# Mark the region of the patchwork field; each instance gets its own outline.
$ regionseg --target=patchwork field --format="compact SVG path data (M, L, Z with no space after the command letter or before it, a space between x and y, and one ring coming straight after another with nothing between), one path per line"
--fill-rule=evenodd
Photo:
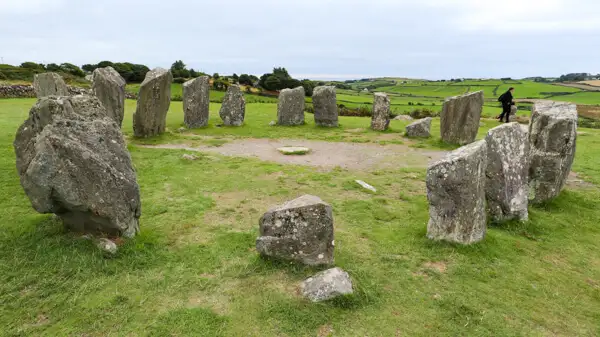
M18 181L12 144L17 128L26 118L35 99L4 99L0 103L0 271L0 336L427 336L438 335L485 336L594 336L600 335L600 208L600 130L580 129L574 171L565 191L554 202L530 208L530 222L491 226L484 241L469 247L430 242L425 236L429 215L424 182L427 162L454 148L439 142L439 118L433 121L431 140L409 140L402 135L407 122L392 120L390 130L382 133L369 131L369 118L340 117L340 129L316 128L309 113L306 125L297 127L271 127L268 122L276 119L277 104L248 102L244 127L219 127L219 103L212 103L209 127L179 132L183 121L182 102L172 102L164 135L142 140L132 138L132 117L136 101L126 100L126 116L123 128L136 169L142 197L141 235L121 243L117 257L105 258L90 241L67 233L53 216L34 212ZM260 216L272 206L305 194L315 194L332 205L335 222L335 262L354 279L355 295L319 304L309 303L298 294L298 283L319 270L264 260L254 250ZM269 144L304 144L307 139L318 151L295 163L267 157ZM368 104L370 95L343 93L337 100ZM336 151L346 154L336 166L318 164ZM452 86L434 91L429 85L419 93L435 95L466 89ZM484 119L478 135L480 139L499 122ZM359 178L378 188L377 193L366 192L354 182ZM540 96L551 89L544 86L518 91ZM381 162L361 163L373 153L381 153ZM392 102L403 107L406 98L393 96ZM196 161L182 160L183 154L195 154ZM422 97L416 102L440 103Z

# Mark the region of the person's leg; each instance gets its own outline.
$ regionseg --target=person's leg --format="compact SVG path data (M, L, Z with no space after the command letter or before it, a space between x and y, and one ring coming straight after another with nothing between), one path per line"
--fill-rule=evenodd
M500 122L504 121L503 120L503 118L507 113L506 104L503 104L502 107L502 112L500 116L499 117ZM510 113L510 112L511 111L507 112Z

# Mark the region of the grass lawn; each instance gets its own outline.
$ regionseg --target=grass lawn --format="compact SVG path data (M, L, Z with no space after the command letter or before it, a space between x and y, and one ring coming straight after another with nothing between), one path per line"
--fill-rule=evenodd
M214 141L214 145L240 138L304 138L336 141L410 144L414 148L449 149L439 143L439 119L433 121L433 139L412 141L401 137L406 122L392 120L391 129L383 134L368 130L370 119L340 117L340 129L317 128L307 113L307 124L300 127L271 127L267 124L276 118L276 104L247 104L246 125L238 128L217 127L219 104L211 104L211 119L208 127L191 131L205 139L176 132L183 122L181 102L173 102L168 118L168 133L148 140L130 140L129 147L138 175L142 198L141 235L121 246L117 258L107 259L88 241L69 235L51 215L36 214L19 183L12 144L16 129L26 118L34 99L0 99L0 307L0 336L483 336L595 336L600 334L600 210L600 131L585 128L578 140L577 155L573 170L590 186L570 187L557 199L543 206L530 207L530 222L491 226L484 242L468 247L432 242L425 238L428 210L425 192L425 169L390 169L374 171L321 170L310 167L277 164L251 159L198 153L196 162L180 159L185 151L148 149L137 146L144 143ZM316 194L332 205L335 219L336 265L348 271L355 281L355 296L318 304L309 303L297 294L298 283L318 270L260 259L254 250L259 218L269 207L307 193ZM136 102L127 100L123 131L128 138L132 135L131 118ZM378 188L377 194L365 193L353 182L359 178ZM484 119L479 138L498 122Z

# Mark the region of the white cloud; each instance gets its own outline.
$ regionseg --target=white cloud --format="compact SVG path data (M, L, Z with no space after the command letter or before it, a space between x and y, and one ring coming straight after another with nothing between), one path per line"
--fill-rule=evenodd
M64 5L65 0L0 0L0 15L32 14L42 13L42 12L55 10Z

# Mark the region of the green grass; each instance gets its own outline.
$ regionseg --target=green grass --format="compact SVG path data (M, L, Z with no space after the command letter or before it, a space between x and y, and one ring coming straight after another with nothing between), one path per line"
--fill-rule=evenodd
M554 97L553 99L559 101L565 101L579 104L596 105L600 105L600 92L576 92L576 93L568 95Z
M68 235L54 218L34 212L18 181L12 144L16 129L26 117L34 99L0 99L0 315L0 336L326 336L332 330L332 336L595 336L600 334L600 208L596 207L600 194L600 131L587 129L579 139L574 171L596 187L567 189L558 199L543 206L530 208L531 222L491 227L484 242L468 247L432 242L425 238L428 210L424 184L425 170L393 169L357 172L340 169L324 171L308 167L283 165L251 159L197 153L198 161L181 160L182 151L146 149L137 145L146 142L188 141L189 134L175 132L182 123L181 103L172 103L167 126L173 132L148 140L131 140L129 146L138 175L142 198L141 235L123 244L116 258L106 259L90 242ZM297 284L317 270L260 259L254 250L260 216L271 206L307 193L316 194L333 206L336 230L336 265L348 271L354 279L356 295L327 303L313 304L296 295ZM210 126L192 132L221 141L245 137L314 139L363 142L402 141L416 148L450 149L440 144L439 136L414 142L401 137L405 122L393 121L389 132L380 134L368 130L369 118L340 118L341 129L318 129L307 114L307 125L299 127L269 127L268 122L275 119L276 104L248 104L245 126L237 128L216 128L218 104L211 104ZM127 101L124 133L131 136L131 116L136 102ZM379 189L376 195L365 193L353 181L361 179ZM498 122L484 121L479 138ZM433 120L433 135L439 135L439 120Z

